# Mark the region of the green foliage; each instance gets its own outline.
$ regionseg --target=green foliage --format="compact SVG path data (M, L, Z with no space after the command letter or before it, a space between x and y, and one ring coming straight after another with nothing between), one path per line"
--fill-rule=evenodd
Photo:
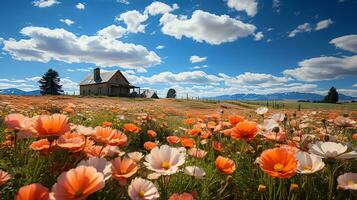
M176 98L176 90L172 88L168 90L166 98Z
M324 102L327 103L337 103L339 99L338 93L335 87L331 87L328 93L324 98Z
M63 94L62 85L60 85L60 80L58 72L52 69L49 69L42 77L39 81L41 93L43 95L59 95Z

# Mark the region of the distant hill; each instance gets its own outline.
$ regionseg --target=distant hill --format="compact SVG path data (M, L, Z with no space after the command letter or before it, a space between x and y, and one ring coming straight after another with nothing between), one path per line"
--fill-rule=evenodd
M7 89L0 89L0 94L15 95L24 95L35 96L40 95L40 90L26 91L21 90L16 88L9 88Z
M264 94L266 95L260 94L241 94L239 93L231 95L224 95L220 96L212 97L209 99L224 100L300 100L315 101L319 101L323 100L324 96L318 94L310 93L290 92L286 93L282 93ZM348 96L340 93L339 95L339 99L340 101L344 101L357 100L357 97Z

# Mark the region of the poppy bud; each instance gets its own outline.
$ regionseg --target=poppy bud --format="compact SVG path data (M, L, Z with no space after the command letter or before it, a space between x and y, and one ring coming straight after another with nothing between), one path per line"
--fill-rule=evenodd
M263 193L266 191L266 186L261 184L258 186L258 192Z
M292 192L296 192L300 189L299 188L298 184L291 184L290 187L290 191Z
M226 177L226 181L229 183L232 183L233 181L233 177L229 175L229 176Z

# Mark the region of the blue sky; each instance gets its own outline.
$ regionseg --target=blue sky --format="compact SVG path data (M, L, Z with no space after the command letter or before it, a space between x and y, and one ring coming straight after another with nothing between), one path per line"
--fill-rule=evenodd
M37 81L42 74L50 68L57 70L61 76L64 89L68 93L78 92L78 84L94 67L99 66L103 70L121 70L133 85L157 90L162 97L169 88L175 88L180 96L212 96L236 93L257 93L262 94L280 92L311 92L324 94L333 85L342 93L357 96L357 6L357 0L223 0L170 0L154 1L132 0L75 0L71 1L59 0L5 0L0 2L0 50L0 89L14 87L25 90L38 89Z

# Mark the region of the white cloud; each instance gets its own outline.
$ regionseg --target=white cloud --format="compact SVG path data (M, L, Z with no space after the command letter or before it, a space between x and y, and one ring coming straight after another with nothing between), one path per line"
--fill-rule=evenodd
M164 49L166 47L163 45L159 45L155 48L158 49Z
M30 38L17 41L12 39L5 40L3 50L9 53L13 59L24 61L35 61L47 63L52 60L62 61L68 63L92 63L98 66L119 66L125 68L138 68L154 66L161 63L161 59L155 52L147 50L144 46L128 43L124 43L118 40L110 39L97 35L91 36L84 35L78 36L64 29L51 29L40 27L34 27L30 26L22 29L21 34Z
M312 27L309 23L306 22L306 23L300 25L296 28L293 31L289 32L288 37L294 37L297 35L295 34L306 32L317 31L328 28L330 25L334 23L331 19L325 19L327 20L323 20L317 23L314 29Z
M190 57L190 62L193 63L203 62L207 60L207 57L201 57L194 55Z
M75 23L75 22L69 19L60 19L60 22L62 22L69 26L70 26Z
M85 8L85 4L83 3L78 3L77 5L76 3L76 8L80 10L84 10Z
M203 65L201 66L194 66L193 69L200 69L207 68L209 66L207 65Z
M280 11L281 4L280 0L273 0L272 7L275 11L279 13Z
M174 74L176 73L168 72L162 72L158 74L156 74L150 77L138 76L134 76L129 74L125 74L131 83L136 84L156 84L160 83L169 84L208 84L217 83L221 81L222 80L220 77L213 75L206 74L205 72L201 71L189 71L187 72L181 72Z
M254 40L258 41L262 39L263 39L264 36L262 32L257 32L254 37Z
M33 5L40 8L50 7L57 4L60 4L60 2L56 0L35 0L34 2L33 0Z
M61 78L60 81L61 86L62 84L62 89L66 92L74 92L79 90L79 87L77 82L73 81L68 77L64 78Z
M0 82L0 89L4 89L15 88L20 89L24 91L29 91L38 89L38 87L34 85L22 83L21 84L5 83Z
M68 72L76 72L74 71L83 72L89 72L92 70L88 68L78 68L76 69L67 69Z
M130 2L129 0L117 0L117 2L122 3L127 5L131 3Z
M305 23L298 26L298 27L289 33L288 37L295 37L297 33L306 32L311 32L312 29L309 23Z
M10 79L12 80L8 79L1 79L0 77L0 82L4 82L15 83L23 83L27 81L24 80L20 80Z
M342 94L351 96L356 97L357 97L357 90L355 89L350 89L341 88L337 89L338 94L339 93L343 93Z
M239 85L250 85L262 87L268 87L282 85L292 80L292 79L285 77L280 77L274 76L270 74L258 73L245 72L245 73L239 75L235 77L231 77L227 75L223 74L219 74L224 80L226 85L232 86Z
M354 53L357 53L357 34L350 34L352 35L347 35L336 38L330 41L330 44L332 44L336 46L338 48L345 50L350 51Z
M331 19L325 19L327 20L323 20L317 23L316 26L314 30L316 31L321 30L327 28L334 23Z
M27 81L39 82L37 81L41 80L42 77L38 76L33 77L25 78Z
M299 62L299 67L292 69L286 70L282 73L291 76L303 81L312 81L327 80L336 79L345 76L357 76L357 55L353 56L347 57L342 58L329 56L324 56L307 59Z
M170 13L166 13L161 17L160 22L162 26L161 30L164 34L172 36L176 38L176 39L180 39L184 36L192 39L199 42L206 42L213 45L218 45L222 43L229 42L233 42L239 38L246 37L250 35L254 35L254 32L256 28L254 25L245 23L237 19L232 18L227 15L217 15L207 12L200 10L193 11L192 18L188 19L184 16L179 17Z
M141 24L146 21L148 19L148 15L146 14L142 14L138 11L136 10L132 10L121 14L117 17L116 18L117 21L123 21L127 26L127 31L132 33L136 33L140 32L144 34L146 25Z
M357 87L357 83L353 85L351 86L353 87Z
M98 31L97 34L105 38L110 39L117 39L122 37L127 33L126 29L120 26L112 25L109 26L104 28Z
M164 14L172 11L179 8L177 4L172 4L174 5L170 6L164 3L158 1L154 1L154 2L150 4L150 5L146 7L144 12L145 14L149 14L153 16L156 15L160 14Z
M137 71L135 72L140 73L145 73L148 71L144 68L139 68L135 70Z
M257 11L257 8L258 4L256 0L227 0L227 5L229 8L233 8L238 11L244 11L248 14L247 15L251 16L251 17L256 15Z

